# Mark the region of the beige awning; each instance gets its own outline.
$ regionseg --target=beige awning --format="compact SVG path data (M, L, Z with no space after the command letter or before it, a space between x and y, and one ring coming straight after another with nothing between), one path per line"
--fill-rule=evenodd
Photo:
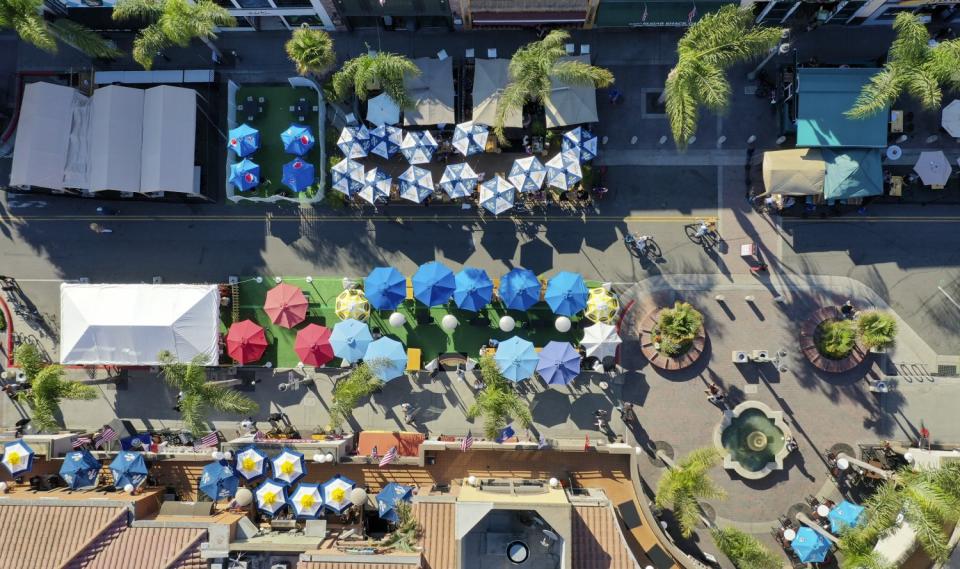
M413 61L421 71L420 75L415 77L407 76L403 82L415 107L404 111L404 126L419 125L452 124L456 122L454 112L454 96L452 62L452 57L442 60L430 58L418 58Z
M596 90L593 86L588 87L572 86L551 78L551 91L550 98L544 104L547 128L552 128L598 122L598 117L596 103ZM587 54L582 56L560 58L563 60L578 60L589 65L590 59Z
M826 172L826 164L819 149L808 149L807 148L764 152L762 174L766 193L773 194L798 195L811 195L822 194Z
M477 59L475 65L473 91L473 122L489 125L495 124L498 106L502 93L509 81L509 59ZM520 109L513 109L506 116L505 127L522 127L522 113Z

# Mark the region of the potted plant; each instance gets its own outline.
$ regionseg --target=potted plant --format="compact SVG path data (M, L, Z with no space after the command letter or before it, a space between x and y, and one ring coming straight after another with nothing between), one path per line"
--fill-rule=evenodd
M866 311L859 316L857 322L857 332L863 344L875 353L882 353L894 343L897 330L897 323L893 316L887 313L879 311Z
M844 320L828 320L823 322L818 326L815 337L816 346L821 355L831 359L840 360L849 356L853 351L856 341L856 330L853 321L842 319Z
M654 342L657 350L668 357L676 357L682 354L689 348L703 324L703 317L701 313L692 307L689 303L677 301L672 308L666 308L660 311L655 329L653 331Z

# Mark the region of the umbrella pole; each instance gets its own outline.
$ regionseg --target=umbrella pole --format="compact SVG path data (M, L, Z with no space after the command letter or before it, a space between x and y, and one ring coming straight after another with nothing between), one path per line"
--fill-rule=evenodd
M835 536L810 519L807 515L802 512L798 512L796 515L796 519L808 527L828 540L835 545L839 544L839 539Z

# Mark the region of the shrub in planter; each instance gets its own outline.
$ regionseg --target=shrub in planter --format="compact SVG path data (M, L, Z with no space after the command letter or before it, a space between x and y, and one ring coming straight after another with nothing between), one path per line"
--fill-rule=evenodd
M671 356L678 355L688 348L703 324L703 318L701 313L695 309L688 303L677 301L673 307L661 310L657 324L657 334L660 338L660 351Z
M848 320L830 320L822 323L819 328L816 343L817 349L822 355L834 359L842 359L850 355L854 347L856 339L856 331L853 322Z
M891 346L894 342L897 331L897 324L895 319L889 314L878 311L869 311L861 314L857 321L857 330L863 344L871 349L877 350L881 350Z

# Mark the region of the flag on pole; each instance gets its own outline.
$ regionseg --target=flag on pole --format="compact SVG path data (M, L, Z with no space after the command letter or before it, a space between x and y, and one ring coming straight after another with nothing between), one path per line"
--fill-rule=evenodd
M538 444L538 449L543 449L547 447L548 443L544 435L542 433L539 437Z
M642 22L646 22L648 17L648 12L647 5L648 4L644 3L644 8L641 19Z
M215 446L220 442L219 436L219 432L214 432L203 436L199 440L195 440L193 446L194 450L198 450Z
M91 443L92 442L91 437L81 436L76 438L72 442L72 449L76 449Z
M584 450L589 452L590 448L590 440L589 435L588 433L585 437L585 441Z
M393 446L381 459L379 463L379 467L381 468L390 464L396 459L398 454L396 446Z
M374 460L378 459L379 457L378 448L375 444L371 450L370 457L370 458Z
M101 448L104 444L108 444L118 439L119 437L118 433L109 426L105 426L99 435L94 438L94 444L95 448Z
M688 14L688 25L691 24L696 17L697 13L697 9L695 4L694 4L691 10Z
M461 442L460 450L464 452L470 449L474 443L474 439L472 435L472 431L468 431L466 436Z

